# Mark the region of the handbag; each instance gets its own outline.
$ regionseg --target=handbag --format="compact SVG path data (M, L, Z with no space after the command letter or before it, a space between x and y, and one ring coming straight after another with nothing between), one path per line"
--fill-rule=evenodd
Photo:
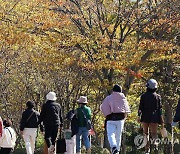
M87 118L83 110L81 110L84 116L85 121L86 123L86 127L88 130L92 129L92 127L91 120Z
M60 133L59 137L56 142L56 153L62 153L66 152L66 141L63 137L62 139L61 130Z

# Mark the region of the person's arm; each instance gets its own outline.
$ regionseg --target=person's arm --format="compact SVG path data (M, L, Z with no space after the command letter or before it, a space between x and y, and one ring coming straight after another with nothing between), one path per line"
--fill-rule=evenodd
M129 113L131 112L128 101L127 100L127 99L123 93L122 97L123 96L124 107L125 113L125 118L128 114Z
M165 126L164 125L164 119L162 113L162 107L161 98L158 94L158 109L160 114L161 120L161 125Z
M173 121L174 122L179 122L180 120L180 98L177 106L176 111Z
M39 118L40 120L40 113L36 111L36 115L38 119L38 125L40 125L39 128L40 126L40 131L43 132L44 132L44 127L42 122L40 122Z
M46 112L45 104L43 104L41 110L40 115L38 120L38 124L41 124L45 116Z
M23 130L24 130L26 122L26 118L25 113L24 111L22 114L22 117L20 123L20 127L21 135Z
M63 127L63 123L62 112L61 106L59 104L60 109L59 113L60 123L60 127Z
M88 110L87 118L91 120L91 109L89 107Z
M140 102L140 103L138 111L138 116L141 116L142 114L143 107L144 105L144 101L142 96L141 95Z
M144 103L143 94L140 98L140 102L138 110L138 122L140 122L140 117L141 117L144 106Z
M100 107L100 109L105 117L110 114L111 114L111 110L110 106L108 102L108 97L106 97L103 101Z

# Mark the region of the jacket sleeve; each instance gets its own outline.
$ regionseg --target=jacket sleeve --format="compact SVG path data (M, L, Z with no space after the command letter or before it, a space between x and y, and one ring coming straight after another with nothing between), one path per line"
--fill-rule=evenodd
M125 113L130 113L131 112L128 101L127 100L127 99L123 93L123 99L122 99L124 103L124 107Z
M59 116L60 120L60 127L64 126L63 125L62 110L61 106L59 106L60 108Z
M162 108L161 97L162 96L158 95L158 109L161 116L162 114Z
M88 108L88 112L87 117L89 119L91 119L91 110L92 109Z
M144 107L144 103L143 96L141 96L140 101L140 103L138 111L138 116L141 116L142 114L142 112Z
M40 131L43 132L44 132L44 127L42 123L42 122L39 121L40 117L40 113L38 112L36 112L36 115L38 119L38 125L40 125ZM39 124L39 122L40 122L40 123Z
M38 120L38 124L42 124L40 123L42 122L44 118L46 113L45 104L42 105L42 106L40 115Z
M111 110L109 105L108 102L108 98L106 97L102 103L100 107L100 109L105 117L110 114L111 114Z
M26 122L25 113L26 112L23 112L22 117L20 123L20 131L23 131L25 127Z
M175 122L179 122L180 120L180 98L179 100L176 111L173 121Z

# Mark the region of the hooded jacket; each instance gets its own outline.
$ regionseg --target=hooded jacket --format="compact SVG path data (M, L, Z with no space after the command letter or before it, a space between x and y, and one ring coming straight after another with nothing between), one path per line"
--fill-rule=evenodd
M105 117L113 113L129 113L131 112L130 110L130 106L129 108L128 102L124 94L119 92L112 92L112 94L106 97L100 107L101 110Z

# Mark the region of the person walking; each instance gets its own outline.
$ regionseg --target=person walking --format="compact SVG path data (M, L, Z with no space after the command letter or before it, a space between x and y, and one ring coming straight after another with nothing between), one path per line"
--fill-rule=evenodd
M77 101L79 105L79 106L75 111L76 117L77 115L78 129L78 133L76 135L76 153L79 154L81 153L81 137L82 137L84 144L86 148L87 153L90 154L91 152L91 147L89 137L89 130L88 130L85 117L90 120L91 118L91 110L87 105L88 101L87 100L87 96L80 96L80 97Z
M128 102L125 96L122 92L122 87L116 84L117 85L114 85L112 94L106 97L100 107L101 110L106 119L105 121L107 133L107 135L111 150L111 153L114 154L118 153L120 151L121 143L122 132L124 127L125 119L128 113L130 113L130 108L128 104Z
M60 104L56 103L57 97L55 92L49 92L46 96L47 102L43 104L40 115L39 123L43 122L43 123L45 130L45 139L48 149L48 154L54 154L55 152L55 144L59 128L61 129L63 125L62 114L62 110Z
M151 79L147 81L146 88L147 86L146 92L141 95L139 108L138 111L138 122L141 122L143 127L143 132L145 137L148 142L149 138L149 132L150 130L151 137L154 139L158 138L157 137L158 124L162 124L164 127L164 122L162 114L162 108L161 99L160 95L156 93L158 86L158 84L156 80L155 79ZM149 143L148 143L145 148L146 153L149 153L150 151L150 147Z
M172 126L176 126L179 121L179 129L180 127L180 99L179 97L178 105L177 106L175 115L173 119Z
M16 134L15 130L11 127L12 123L9 119L5 120L4 119L3 124L4 127L2 131L2 136L0 138L0 154L10 154L13 150L15 145L16 139Z
M34 102L30 101L27 101L26 106L27 107L25 111L22 113L22 117L20 123L20 128L21 134L23 137L25 144L27 154L34 154L35 147L35 143L37 135L38 121L40 114L35 109L34 111L34 106L35 106Z

